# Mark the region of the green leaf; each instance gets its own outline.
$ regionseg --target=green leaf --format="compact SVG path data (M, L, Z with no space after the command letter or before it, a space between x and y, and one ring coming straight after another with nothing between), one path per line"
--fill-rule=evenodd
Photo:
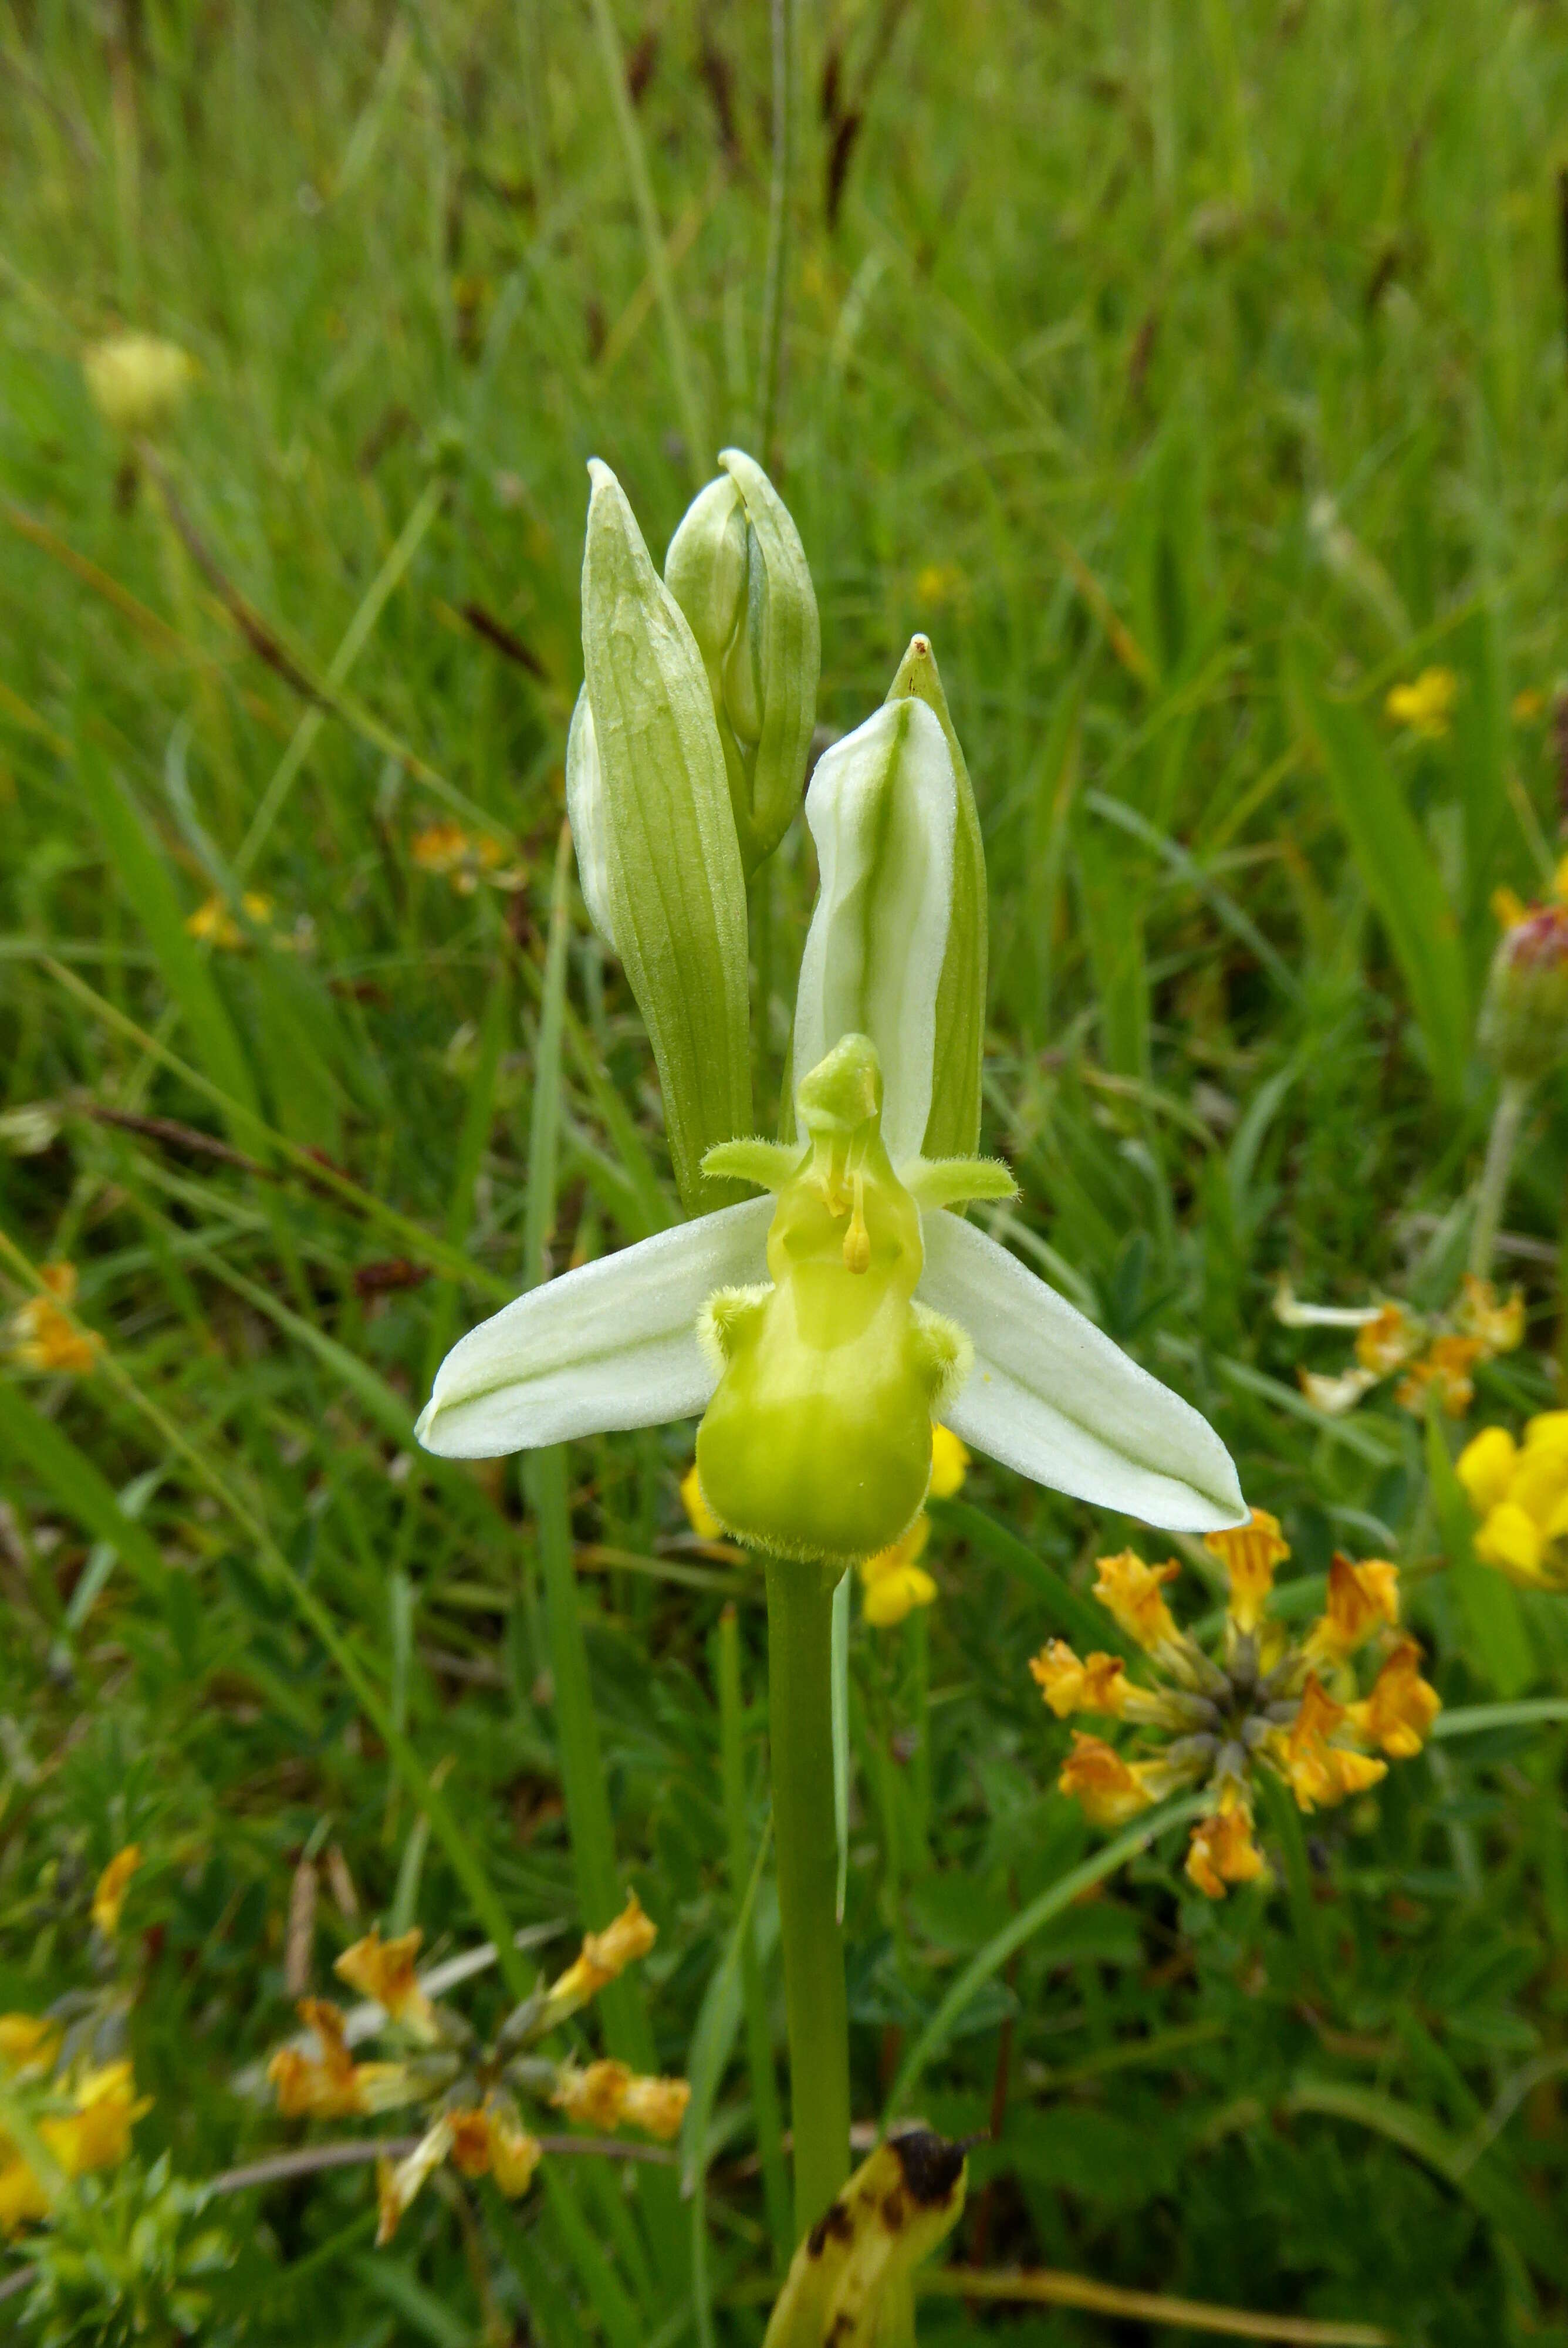
M1444 1105L1457 1107L1462 1097L1471 1040L1472 1017L1459 924L1432 858L1368 720L1357 709L1328 697L1299 663L1295 673L1295 685L1322 752L1326 778L1345 833L1400 972L1424 1038L1430 1078Z

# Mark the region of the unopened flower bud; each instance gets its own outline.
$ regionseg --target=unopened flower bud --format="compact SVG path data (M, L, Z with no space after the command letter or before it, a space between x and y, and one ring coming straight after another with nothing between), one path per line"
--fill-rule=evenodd
M169 341L143 334L118 334L87 347L82 362L89 395L100 416L111 429L128 438L155 434L174 418L197 372L195 360L183 348Z
M1480 1046L1505 1079L1529 1084L1544 1076L1568 1056L1568 905L1556 901L1532 909L1505 931L1496 948L1481 1012L1479 1034Z
M671 541L664 579L690 624L703 660L723 753L737 836L748 876L777 845L800 800L813 728L820 664L820 625L809 570L794 522L764 470L742 451L721 452L724 473L699 493Z
M693 1213L726 1203L731 1192L702 1179L700 1162L709 1147L751 1128L751 1104L745 884L722 752L702 656L679 604L655 572L627 499L609 468L593 459L583 574L584 692L569 739L568 793L584 892L591 916L619 956L645 1022L661 1076L671 1158L682 1200Z

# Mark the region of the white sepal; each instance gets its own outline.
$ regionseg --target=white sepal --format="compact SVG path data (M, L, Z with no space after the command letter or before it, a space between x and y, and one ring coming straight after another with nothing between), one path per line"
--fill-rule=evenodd
M566 797L583 900L593 926L612 952L616 951L610 901L610 881L606 845L607 819L602 771L586 687L579 691L569 731L565 768Z
M715 1289L765 1279L765 1241L774 1202L765 1196L676 1227L528 1292L462 1338L444 1360L415 1431L424 1448L445 1457L488 1458L596 1432L655 1425L701 1413L712 1394L717 1375L696 1338L698 1313Z
M1196 1410L1126 1356L1113 1342L989 1237L948 1212L923 1216L926 1259L917 1298L964 1326L976 1345L974 1372L945 1413L946 1423L966 1442L1041 1485L1166 1529L1203 1532L1245 1523L1247 1513L1233 1461L1221 1440Z
M952 759L940 722L924 701L905 697L884 706L821 757L806 795L804 814L818 851L821 889L804 952L796 1004L793 1066L802 1073L815 1068L847 1033L866 1034L876 1045L884 1080L883 1138L895 1166L919 1152L932 1097L936 1004L950 915L957 792Z

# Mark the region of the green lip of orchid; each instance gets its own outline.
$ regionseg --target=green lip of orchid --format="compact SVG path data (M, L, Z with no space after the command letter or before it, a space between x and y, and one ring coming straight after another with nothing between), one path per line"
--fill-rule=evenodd
M1209 1425L994 1241L946 1209L967 1200L1012 1196L1012 1177L994 1161L920 1157L933 1096L937 1006L951 915L958 785L946 731L925 700L892 700L821 758L805 800L823 880L804 954L794 1026L797 1128L810 1141L793 1147L739 1138L707 1153L704 1176L756 1180L778 1195L721 1209L529 1292L464 1337L443 1362L416 1431L425 1448L448 1457L485 1457L706 1413L698 1459L710 1505L743 1537L782 1553L835 1560L873 1551L898 1536L926 1494L934 1410L970 1446L1046 1487L1173 1530L1219 1530L1246 1518L1233 1461Z

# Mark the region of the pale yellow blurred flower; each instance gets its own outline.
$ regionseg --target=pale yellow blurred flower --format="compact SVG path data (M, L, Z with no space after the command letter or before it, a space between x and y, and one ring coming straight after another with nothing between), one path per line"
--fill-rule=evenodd
M14 1313L9 1328L9 1351L22 1367L52 1373L84 1375L93 1371L102 1342L93 1334L80 1331L61 1306L71 1307L77 1290L77 1274L74 1264L63 1262L41 1264L38 1273L48 1293L32 1295Z
M129 438L156 434L177 415L199 370L192 356L175 343L142 333L118 333L87 347L81 360L90 398L104 421L115 431Z
M1458 681L1453 670L1433 665L1422 671L1414 681L1392 686L1386 697L1385 711L1390 720L1426 739L1440 739L1450 729L1458 692Z
M120 1849L110 1860L98 1878L91 1901L91 1916L94 1925L108 1939L116 1934L131 1879L141 1863L143 1854L139 1844L132 1843Z

